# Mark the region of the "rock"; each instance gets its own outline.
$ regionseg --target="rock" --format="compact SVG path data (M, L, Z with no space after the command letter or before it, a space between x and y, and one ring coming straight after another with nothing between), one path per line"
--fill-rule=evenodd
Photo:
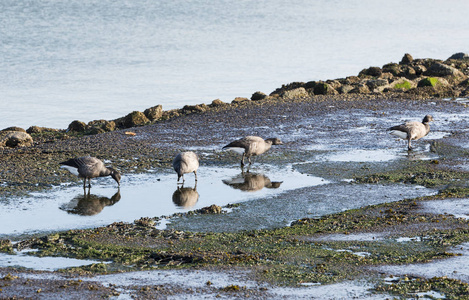
M433 76L439 77L452 76L462 78L460 77L465 77L465 76L462 72L455 68L444 64L442 63L437 62L430 66L430 68L426 71L424 75L432 77Z
M300 88L293 89L291 90L287 90L283 92L282 97L286 99L291 99L295 98L306 97L310 95L308 93L304 87L300 87Z
M147 124L151 121L145 116L145 114L139 111L132 111L134 112L130 113L124 117L114 120L115 123L118 128L128 128L138 126L142 126Z
M381 68L377 67L370 67L368 68L363 70L359 73L359 77L367 76L380 77L383 72L383 70Z
M256 91L256 92L252 94L251 99L253 101L257 101L265 99L267 96L266 94L259 91Z
M240 103L248 101L251 101L247 98L241 97L235 97L237 98L233 99L231 103L233 104Z
M342 86L337 89L338 93L342 94L346 94L353 90L354 88L354 86L346 84L343 84Z
M228 104L224 102L219 99L214 99L216 100L213 100L211 104L208 106L212 107L223 106Z
M320 82L321 83L317 83L313 90L313 93L316 95L331 95L338 94L338 92L330 85L328 83Z
M394 63L390 63L385 65L384 65L382 69L383 73L390 73L394 76L398 76L401 72L400 66L398 64Z
M402 73L398 74L409 79L413 79L416 78L416 72L414 68L410 66L406 65L401 67L401 72Z
M83 132L87 129L87 125L85 123L78 120L75 120L69 124L67 131L78 132Z
M416 87L415 83L412 82L405 79L406 78L402 78L400 79L395 81L391 84L391 88L393 89L402 90L409 90L412 88Z
M28 147L32 145L33 143L33 139L28 133L19 131L3 131L1 132L0 133L0 147L9 147L13 148L18 147Z
M447 59L449 60L453 59L458 60L466 59L469 58L469 55L465 53L461 52L454 54L450 57Z
M58 129L43 127L35 126L31 126L25 131L30 134L34 134L48 132L56 132L60 131Z
M12 131L25 132L26 134L26 130L25 130L22 128L14 126L6 128L0 131L3 131L1 132Z
M435 87L441 84L437 78L431 77L427 77L429 78L425 78L419 81L417 86L420 87L425 87L429 86L431 87Z
M157 120L162 117L162 105L158 105L154 106L145 110L144 113L147 118L151 121L153 121Z
M89 132L93 134L99 133L113 131L116 129L116 124L114 121L100 120L89 121L88 126L92 129L90 130L97 133L95 133ZM103 132L98 132L98 131L102 131ZM92 128L97 128L95 129L94 129ZM96 129L98 129L100 130L96 130Z
M206 207L200 209L196 211L197 213L206 214L220 214L222 212L222 208L220 206L213 204L213 205Z
M294 82L284 85L282 85L282 87L277 89L270 94L270 96L279 95L283 95L286 91L293 90L300 88L305 88L305 83L303 82Z
M388 85L388 81L384 79L371 79L373 80L368 80L367 79L366 84L371 91L377 90L381 87L383 87L384 90L384 86Z
M182 108L182 112L183 112L186 114L193 113L202 112L208 109L208 106L204 104L200 104L198 105L186 105Z
M413 66L414 71L415 69L415 74L418 76L420 76L427 71L427 68L423 65L417 65Z
M355 86L349 93L360 94L365 94L370 93L370 91L368 87L364 84L359 84Z
M398 64L409 64L414 60L412 56L410 54L406 53L401 60L402 61Z

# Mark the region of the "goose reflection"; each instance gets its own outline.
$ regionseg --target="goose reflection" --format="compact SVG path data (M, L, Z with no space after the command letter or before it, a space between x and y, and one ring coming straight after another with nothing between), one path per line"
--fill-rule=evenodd
M72 214L76 214L86 216L90 216L98 214L102 211L104 207L113 205L121 199L120 190L119 190L110 198L104 196L100 196L92 194L90 194L90 188L87 192L85 188L83 195L79 195L74 198L68 203L59 208Z
M190 208L194 206L198 201L199 197L199 195L196 189L197 185L195 185L194 188L190 187L178 186L172 196L173 203L177 206L184 208Z
M279 188L283 181L277 182L272 182L268 177L263 174L258 173L242 172L242 173L230 179L221 180L223 183L232 187L233 188L238 189L244 191L251 191L251 192L260 190L264 188Z

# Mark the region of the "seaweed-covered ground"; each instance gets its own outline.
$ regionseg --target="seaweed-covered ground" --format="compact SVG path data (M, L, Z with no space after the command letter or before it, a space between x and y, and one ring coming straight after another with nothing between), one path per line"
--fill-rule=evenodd
M40 257L54 256L101 261L90 265L52 271L35 271L11 267L0 268L0 298L98 298L107 297L166 298L207 297L242 298L305 298L344 299L355 298L372 299L429 297L466 300L469 296L468 270L455 268L462 263L455 258L468 256L469 229L468 222L469 207L464 203L469 193L467 159L469 113L463 102L452 100L430 99L425 100L379 95L352 96L317 96L310 98L240 103L169 119L152 125L82 137L61 135L35 137L37 144L28 148L4 150L0 160L2 181L0 201L12 201L33 191L45 191L64 182L80 182L57 167L58 162L74 156L89 154L111 161L124 175L149 172L169 172L173 155L179 150L194 150L202 157L201 167L239 168L239 156L218 150L232 140L247 135L278 137L284 142L256 160L249 173L254 173L266 165L280 167L286 165L307 176L323 178L328 184L308 186L219 208L214 203L213 207L167 216L170 222L163 231L157 228L162 216L140 218L132 223L117 222L97 228L77 229L30 237L15 243L3 239L0 249L7 254L29 250L28 254ZM413 143L416 148L408 153L405 143L389 136L385 130L408 119L421 120L426 113L433 115L432 131L427 137ZM420 272L409 267L402 269L397 266L422 264L428 266L442 261L454 262L454 270L448 274Z

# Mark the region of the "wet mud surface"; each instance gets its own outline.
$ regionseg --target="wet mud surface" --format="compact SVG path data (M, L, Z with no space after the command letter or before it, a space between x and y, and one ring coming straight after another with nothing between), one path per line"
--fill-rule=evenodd
M326 299L357 297L361 299L384 299L395 296L413 298L417 289L433 295L469 295L467 276L461 268L449 267L455 276L444 275L438 266L424 272L432 264L458 265L465 256L469 239L468 214L465 200L469 194L467 161L469 113L463 103L447 100L410 100L363 96L353 101L337 98L241 104L237 107L221 108L168 120L152 125L134 128L135 136L129 136L120 131L38 144L30 148L4 151L1 157L1 238L23 242L14 244L3 243L1 249L14 257L14 250L33 249L30 257L56 256L105 262L67 268L65 274L56 270L50 273L18 269L14 263L4 264L0 270L0 297L52 298L83 292L87 297L162 298L206 297L303 298L315 296ZM123 179L120 189L109 178L95 179L89 195L81 189L79 181L58 168L58 162L71 157L86 154L101 157L121 171ZM285 143L256 158L249 171L241 172L238 155L220 150L227 142L248 135L279 138ZM391 137L385 129L408 120L421 120L425 114L431 114L435 120L427 137L413 143L415 150L408 152L404 141ZM186 185L178 188L171 166L172 157L181 150L193 150L202 158L196 187L191 175L186 176ZM222 207L222 214L206 214L198 211L213 204ZM324 287L342 286L343 294L330 295ZM138 283L140 276L154 278L158 282ZM115 271L137 271L141 272L109 275ZM187 280L180 282L175 278L185 276ZM385 279L390 275L394 276L390 283Z

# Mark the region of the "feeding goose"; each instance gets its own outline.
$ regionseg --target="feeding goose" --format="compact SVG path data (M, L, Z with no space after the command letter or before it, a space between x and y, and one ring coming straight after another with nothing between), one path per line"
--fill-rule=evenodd
M176 172L178 176L178 181L177 179L178 183L181 177L183 178L183 184L185 180L184 178L184 174L193 172L195 175L195 181L197 181L197 170L199 166L199 161L198 157L195 153L191 151L186 151L188 152L182 152L176 155L173 161L173 167Z
M62 168L66 169L72 173L84 179L83 186L85 189L86 185L86 181L88 178L88 187L92 187L90 183L91 178L100 177L111 176L120 186L120 181L121 177L120 173L116 170L110 167L106 167L102 161L97 158L88 156L70 159L60 163Z
M244 157L248 158L249 164L250 165L252 164L251 160L251 156L256 156L264 153L270 149L272 145L279 145L283 144L280 139L276 138L269 138L265 140L263 138L256 136L248 136L241 139L232 142L222 148L224 150L231 150L239 153L242 152L241 166L244 167Z
M425 136L429 133L430 129L429 121L435 121L431 115L426 115L422 122L414 121L407 122L403 124L391 127L388 130L391 134L403 139L408 140L408 150L412 150L411 140L417 140Z

